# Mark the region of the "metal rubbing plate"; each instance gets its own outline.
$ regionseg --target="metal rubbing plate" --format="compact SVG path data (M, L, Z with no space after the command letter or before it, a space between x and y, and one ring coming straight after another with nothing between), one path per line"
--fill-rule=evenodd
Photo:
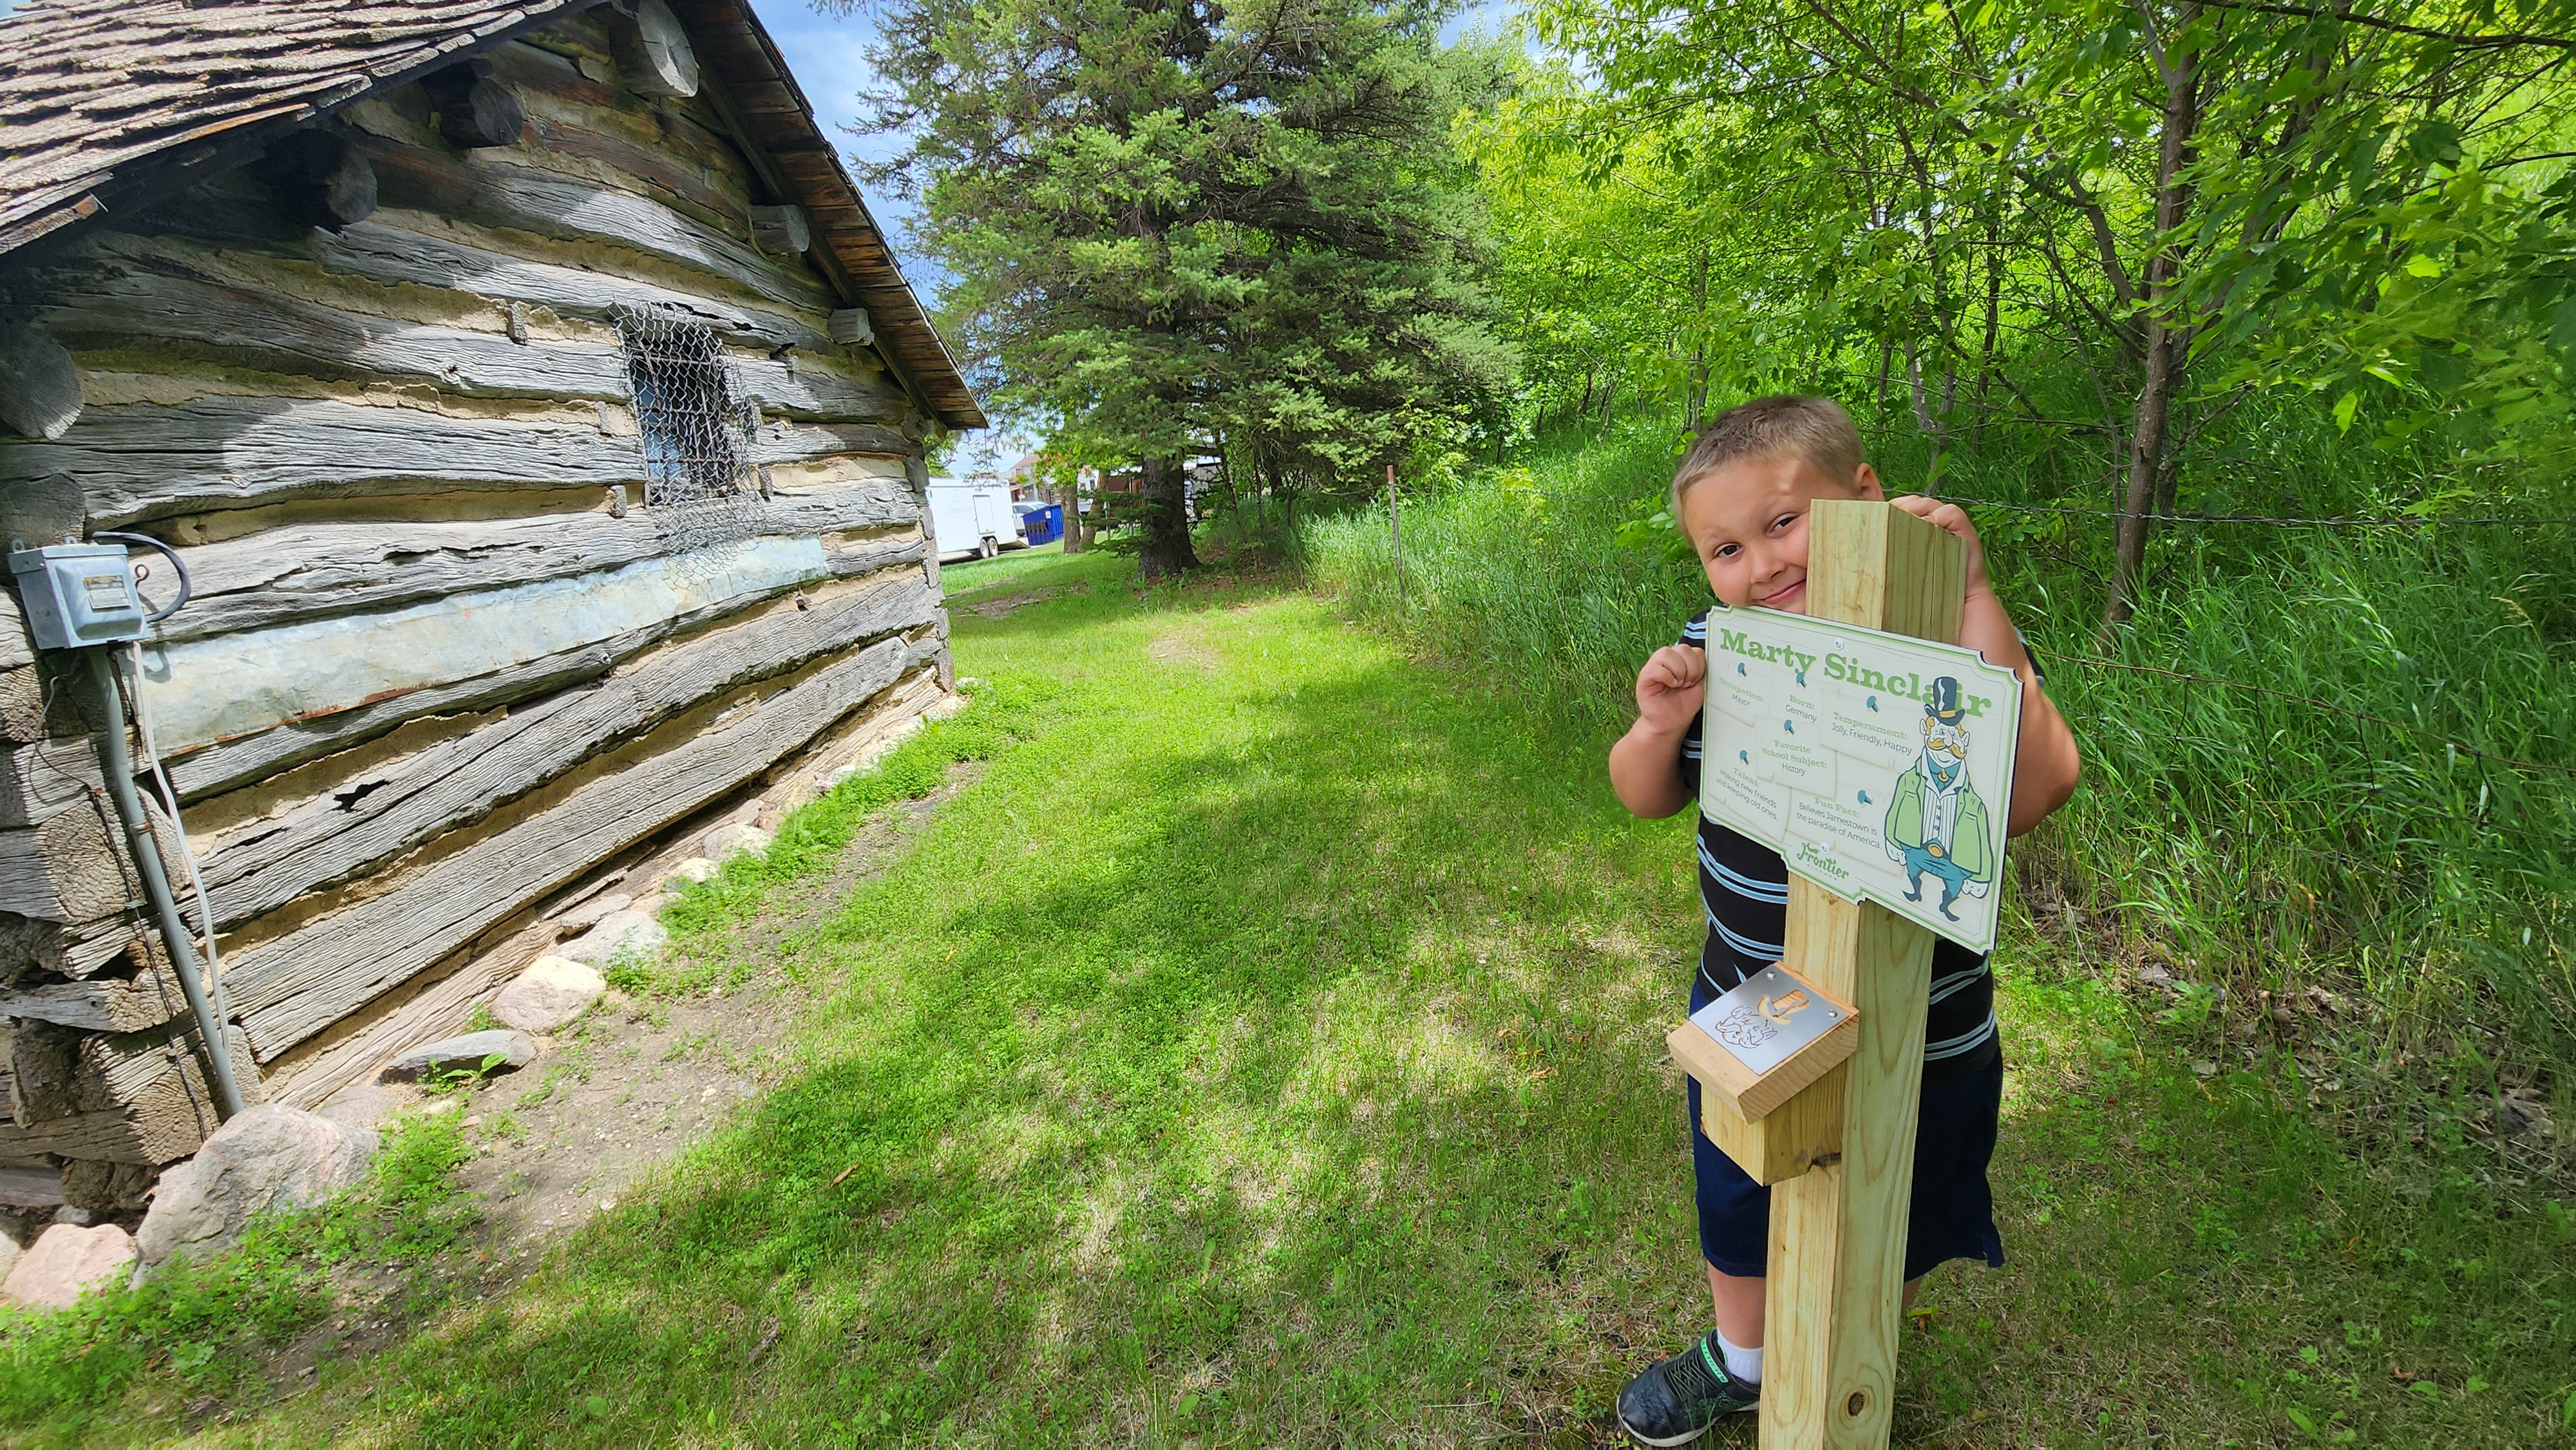
M1766 1073L1830 1030L1843 1016L1842 1010L1775 964L1759 971L1691 1015L1691 1020L1755 1075Z

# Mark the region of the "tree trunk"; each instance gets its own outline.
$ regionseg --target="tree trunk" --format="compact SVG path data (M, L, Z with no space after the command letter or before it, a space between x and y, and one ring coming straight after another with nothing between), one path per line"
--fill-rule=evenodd
M1142 577L1150 581L1168 578L1198 567L1192 544L1185 473L1177 460L1149 456L1142 463L1142 486L1145 499L1145 537L1141 562Z
M2140 572L2165 465L2173 402L2185 384L2187 335L2171 315L2180 272L2177 235L2192 200L2184 173L2191 160L2198 117L2196 57L2170 47L2163 62L2167 94L2161 121L2156 218L2157 243L2148 263L2143 323L2142 377L2128 442L2122 512L2115 538L2115 564L2101 629L2106 638L2134 614ZM2170 33L2178 37L2189 31L2199 6L2186 3Z
M1941 482L1946 453L1944 422L1934 416L1923 375L1918 343L1910 341L1906 345L1906 377L1913 414L1919 430L1927 441L1930 450L1922 492L1928 496L1937 496Z
M1088 541L1082 529L1080 507L1082 498L1081 469L1073 470L1070 482L1056 491L1063 510L1062 552L1070 555L1084 553Z

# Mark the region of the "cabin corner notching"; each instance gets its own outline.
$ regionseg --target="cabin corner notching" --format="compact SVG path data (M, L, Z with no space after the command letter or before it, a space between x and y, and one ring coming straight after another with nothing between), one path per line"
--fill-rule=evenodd
M748 10L718 0L432 5L402 26L344 29L326 0L249 0L209 12L177 0L34 0L0 20L0 301L8 305L0 418L0 530L36 543L127 528L175 548L195 597L147 634L132 689L179 801L224 965L228 1059L248 1096L312 1106L462 1018L608 892L640 889L715 824L764 815L947 699L946 624L923 521L927 444L984 419L775 50ZM72 657L36 650L14 595L0 594L0 1066L0 1166L56 1166L83 1206L116 1213L211 1130L206 1054L99 798L99 720L64 683ZM153 55L158 72L226 77L175 98L76 60L105 47ZM176 880L187 864L165 833L161 860Z

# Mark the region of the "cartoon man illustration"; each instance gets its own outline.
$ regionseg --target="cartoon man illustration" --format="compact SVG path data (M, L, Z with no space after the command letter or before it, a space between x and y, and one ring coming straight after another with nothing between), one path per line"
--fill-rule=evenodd
M1925 743L1919 764L1901 777L1885 819L1884 836L1890 859L1904 866L1910 887L1905 899L1920 903L1923 875L1934 875L1942 884L1941 915L1958 921L1951 908L1962 892L1984 898L1999 870L2000 854L1987 805L1967 781L1966 756L1969 741L1957 678L1935 678L1921 728Z

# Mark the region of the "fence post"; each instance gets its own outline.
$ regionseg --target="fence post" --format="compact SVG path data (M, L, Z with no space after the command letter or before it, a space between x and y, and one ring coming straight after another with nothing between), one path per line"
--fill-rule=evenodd
M1765 1370L1759 1414L1763 1450L1887 1447L1891 1431L1911 1169L1917 1126L1933 936L1873 903L1849 903L1791 873L1784 962L1791 973L1858 1010L1859 1047L1845 1065L1842 1155L1773 1187L1765 1323ZM1956 641L1963 608L1966 553L1958 538L1886 503L1821 501L1809 513L1809 612L1812 617L1945 642Z

